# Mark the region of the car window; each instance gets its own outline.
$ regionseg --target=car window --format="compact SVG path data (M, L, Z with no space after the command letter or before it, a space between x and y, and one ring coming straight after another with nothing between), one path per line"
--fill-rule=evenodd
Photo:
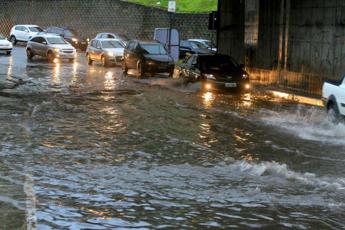
M71 37L75 37L76 36L74 32L70 30L64 30L63 33L65 36Z
M102 48L100 42L98 41L97 40L96 47L98 49Z
M167 53L167 52L163 45L161 44L142 44L140 45L144 50L144 51L148 53L148 54L157 55L166 55Z
M133 51L135 48L135 43L134 42L130 42L127 47L128 50Z
M31 39L32 42L36 42L39 43L40 42L40 38L39 37L35 37Z
M0 34L0 40L5 40L5 37L4 36Z
M107 34L106 37L107 38L111 38L109 39L117 38L111 34Z
M204 44L200 42L196 41L191 41L190 43L193 49L207 49L208 47Z
M67 44L66 42L63 38L59 37L47 37L47 41L48 39L49 44Z
M111 40L105 40L107 41L102 41L101 43L103 48L123 48L123 46L119 41Z
M96 40L92 40L91 42L91 46L95 48L96 48L96 45L97 41Z
M32 32L44 32L42 31L44 30L39 27L29 27L29 30Z

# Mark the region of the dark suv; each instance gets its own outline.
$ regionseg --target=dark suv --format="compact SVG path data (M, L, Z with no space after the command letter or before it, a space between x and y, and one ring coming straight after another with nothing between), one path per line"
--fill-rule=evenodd
M46 30L47 33L52 33L57 34L61 36L74 47L83 51L85 51L88 45L88 43L89 39L80 37L77 32L71 29L64 27L48 27Z
M187 40L183 40L181 41L180 42L180 59L184 59L185 58L187 53L192 54L209 54L213 52L205 45L201 43L197 43L192 41Z
M132 40L127 45L124 51L124 58L122 64L123 73L127 73L128 69L137 69L140 78L147 73L151 73L152 76L154 72L155 73L168 73L172 76L174 69L174 61L163 45L155 41L151 41L147 42L144 41Z

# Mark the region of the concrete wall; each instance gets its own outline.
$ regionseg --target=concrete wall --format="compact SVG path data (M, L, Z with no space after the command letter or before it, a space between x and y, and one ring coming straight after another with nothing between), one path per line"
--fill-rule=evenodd
M245 7L244 1L240 0L219 0L220 22L218 36L218 47L221 52L232 56L240 63L244 63L244 41L245 23L244 19Z
M246 62L248 69L252 74L255 79L268 79L270 84L277 86L313 94L320 95L322 84L325 79L338 79L345 74L345 1L337 0L244 0L246 7L244 20L245 24L245 48L241 51L245 56ZM239 49L233 52L231 42L229 42L230 37L219 36L219 43L228 45L220 46L220 52L238 56ZM221 20L225 22L230 22L236 28L240 22L236 21L230 21L236 16L225 13L231 9L221 9ZM236 2L236 0L218 0L221 2ZM237 11L238 18L242 18L242 11ZM223 7L232 7L228 4L223 4Z
M57 26L67 26L78 31L83 35L87 37L92 37L99 32L108 31L113 31L128 34L131 38L152 39L153 37L154 28L159 27L169 27L169 17L167 12L163 10L146 7L117 0L0 0L0 33L7 35L11 27L16 24L36 24L45 27L54 25ZM181 38L211 38L212 34L208 29L208 14L176 14L173 23L173 27L181 30Z

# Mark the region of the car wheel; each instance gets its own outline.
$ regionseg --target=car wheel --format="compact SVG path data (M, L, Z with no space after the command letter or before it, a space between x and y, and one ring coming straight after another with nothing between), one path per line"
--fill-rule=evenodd
M14 45L18 44L17 43L17 40L15 36L11 36L10 38L10 42Z
M123 60L122 63L122 70L124 74L127 74L128 70L125 60Z
M55 56L52 52L48 52L47 57L48 58L48 62L53 63L54 63Z
M33 51L32 53L31 49L27 49L26 54L27 52L27 57L30 61L34 56Z
M108 67L109 65L108 61L106 57L102 56L101 60L102 64L104 67Z
M337 105L333 103L330 103L328 106L327 111L328 117L331 122L335 124L338 124L340 120L340 115Z
M92 65L93 64L93 60L91 58L89 54L87 54L88 65Z
M11 51L7 51L6 54L7 55L11 55Z
M141 62L140 61L137 65L137 67L138 77L141 78L144 76L145 72L143 66Z

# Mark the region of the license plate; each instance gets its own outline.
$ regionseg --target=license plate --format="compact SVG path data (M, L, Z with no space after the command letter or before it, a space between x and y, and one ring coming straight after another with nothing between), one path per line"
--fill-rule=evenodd
M225 83L225 87L229 88L233 88L237 87L237 84L235 83Z

